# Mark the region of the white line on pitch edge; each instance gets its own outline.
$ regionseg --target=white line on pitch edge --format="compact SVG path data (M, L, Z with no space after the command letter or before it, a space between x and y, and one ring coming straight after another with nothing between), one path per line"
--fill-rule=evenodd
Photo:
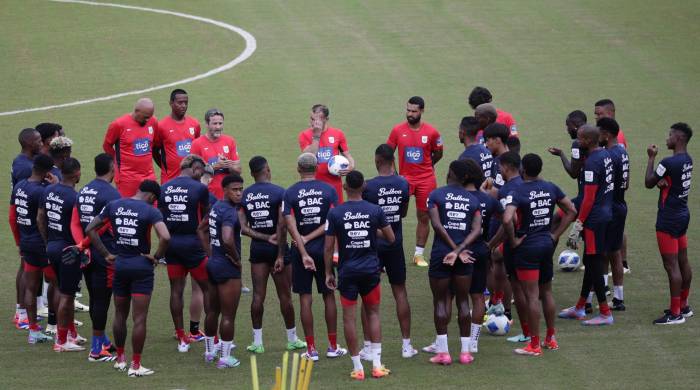
M111 100L132 95L138 95L203 79L230 69L248 59L255 51L257 47L256 41L253 35L246 31L238 27L219 21L207 18L174 11L143 7L111 3L103 3L90 1L76 0L48 0L53 2L83 4L87 5L111 7L143 11L175 16L198 21L214 25L228 30L234 32L244 38L246 45L242 53L232 60L221 66L210 70L204 73L193 76L180 80L150 87L143 89L119 93L112 95L47 106L0 112L0 116L7 116L30 112L43 111L87 104L102 101Z

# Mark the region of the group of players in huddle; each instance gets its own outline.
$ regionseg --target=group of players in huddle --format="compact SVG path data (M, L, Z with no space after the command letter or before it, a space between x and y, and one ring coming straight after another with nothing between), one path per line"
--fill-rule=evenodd
M570 201L556 185L541 178L542 158L532 153L520 157L517 127L511 115L494 107L487 89L477 86L468 97L475 114L462 119L458 134L465 151L449 165L446 185L438 188L434 165L443 157L442 137L434 127L422 120L424 99L413 96L406 104L406 121L394 126L387 140L374 151L377 176L368 180L356 169L343 131L328 126L329 109L321 104L312 107L309 128L299 133L298 182L286 189L273 184L270 166L263 156L254 156L248 164L254 183L245 188L235 139L223 133L225 114L216 108L205 112L206 133L202 135L198 120L186 115L189 100L186 91L177 88L170 95L171 114L157 122L152 100L140 98L133 111L111 122L103 143L105 152L94 157L95 179L77 191L82 165L71 156L72 144L58 124L43 124L20 131L21 152L13 163L13 187L9 220L22 259L17 278L16 327L29 330L29 344L53 340L56 352L83 351L86 339L76 333L73 302L83 276L89 293L93 335L88 360L109 362L132 377L154 374L140 363L156 264L165 259L171 287L170 306L179 352L188 352L191 342L205 341L205 360L223 369L240 365L232 353L235 321L242 288L241 235L251 238L249 258L253 292L251 307L253 341L246 350L263 354L262 322L268 279L273 277L286 330L288 350L305 349L303 358L318 360L312 311L313 283L323 299L328 342L326 358L351 355L353 379L365 379L362 360L372 361L372 376L378 379L391 373L381 362L380 275L385 271L395 299L404 359L417 355L410 338L411 311L406 292L406 266L401 220L406 216L410 197L415 195L417 221L414 264L427 267L433 299L436 340L423 351L433 353L432 364L452 364L446 335L454 300L457 306L462 365L473 361L486 308L485 292L490 292L488 313L510 315L510 295L514 300L523 333L508 340L525 344L514 352L537 357L545 349L558 350L554 323L556 315L551 286L553 272L552 257L560 236L570 227L566 245L575 250L582 236L585 269L579 302L559 313L559 318L585 319L591 294L596 293L601 314L582 322L586 325L611 325L613 310L625 310L622 285L625 218L628 210L623 196L629 185L629 159L610 99L596 103L597 124L587 124L584 112L574 110L565 121L573 142L570 161L561 149L551 147L549 152L560 157L568 174L578 181L578 195ZM656 146L650 146L645 186L661 188L656 229L660 251L670 280L671 306L655 324L678 324L693 314L687 303L691 273L687 258L688 195L693 163L685 148L693 133L688 125L678 122L670 127L667 146L674 154L655 166ZM55 339L38 324L36 298L44 277L49 284L49 308L58 318ZM193 301L202 301L205 317L203 332L196 317L190 320L190 333L184 332L183 296L187 273L193 281ZM347 350L338 345L335 290L339 291ZM297 337L291 291L298 295L305 342ZM127 317L133 308L132 363L126 360ZM610 263L615 291L612 309L606 301L606 270ZM327 163L339 153L348 159L349 165L333 175ZM355 324L358 298L362 298L361 317L364 344L360 344ZM113 343L105 330L112 294L114 298ZM423 252L431 225L435 235L428 263ZM545 314L546 338L540 343L539 312ZM158 235L158 248L151 254L151 229ZM152 160L161 168L161 184L156 183Z

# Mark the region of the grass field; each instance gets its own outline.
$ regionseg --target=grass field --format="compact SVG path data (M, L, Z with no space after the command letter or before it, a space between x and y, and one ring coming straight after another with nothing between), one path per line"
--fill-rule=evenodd
M226 113L226 132L236 137L243 162L258 153L269 158L275 182L286 187L295 181L296 134L308 124L308 109L318 101L330 105L332 124L345 130L359 169L372 176L374 147L385 140L392 125L404 119L404 103L412 94L427 99L425 118L443 132L446 159L436 167L442 183L449 160L460 153L456 128L461 117L470 113L465 96L474 85L488 86L497 106L513 113L519 125L524 151L543 154L546 176L573 194L576 184L566 177L557 158L546 155L546 146L566 147L569 141L563 129L565 114L582 108L592 120L593 102L607 96L617 102L618 118L630 144L632 187L628 193L629 262L633 271L625 280L627 312L616 315L614 327L587 329L574 322L558 322L560 350L535 359L515 357L505 339L485 336L472 366L430 367L425 353L406 361L400 357L400 336L389 293L383 303L384 360L394 373L387 380L350 383L350 358L330 361L323 358L313 371L312 389L332 389L347 385L366 388L565 388L697 388L700 378L697 362L700 330L697 317L676 327L655 327L650 324L668 304L667 283L656 248L654 228L657 192L642 188L647 144L663 144L669 124L684 120L699 130L700 52L695 45L700 37L700 3L684 1L409 1L229 0L225 1L119 0L124 3L166 9L217 19L241 27L256 36L258 48L254 55L235 69L183 86L190 94L190 113L202 120L205 110L216 105ZM243 51L244 39L228 31L192 20L137 11L33 0L3 0L0 15L0 79L4 98L0 100L0 112L68 102L148 87L202 73L229 61ZM244 347L250 342L249 294L241 299L235 340L242 366L221 372L202 362L203 345L195 345L187 355L176 352L168 306L168 283L164 268L158 268L143 364L156 370L155 376L134 381L104 365L88 363L84 354L56 355L47 345L27 346L26 336L11 325L17 257L9 229L3 224L0 240L0 319L0 388L189 388L250 388L250 367ZM47 121L61 123L76 143L73 154L83 162L83 184L92 178L92 157L101 150L102 137L110 120L130 110L137 97L130 97L57 110L0 117L0 128L5 141L0 146L0 182L9 183L9 165L19 149L15 140L19 129ZM408 289L413 311L413 342L417 348L430 342L434 335L431 300L426 271L409 266ZM266 353L259 358L263 389L271 387L274 365L279 365L285 334L272 287L265 318ZM582 273L555 274L554 289L559 307L573 303ZM168 114L167 89L151 93L158 118ZM698 224L693 220L689 232L691 262L697 266ZM412 254L414 218L411 212L405 223L407 254ZM320 349L325 347L321 311L317 312L316 330ZM78 313L84 335L89 335L89 316ZM700 156L699 140L692 140L689 153ZM694 208L700 199L696 189L689 202ZM451 351L458 351L457 337L451 336ZM457 335L454 320L450 334Z

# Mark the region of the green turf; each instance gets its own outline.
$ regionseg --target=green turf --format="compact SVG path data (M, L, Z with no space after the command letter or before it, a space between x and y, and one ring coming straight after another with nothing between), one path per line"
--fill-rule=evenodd
M524 151L545 154L546 146L566 147L569 141L562 128L566 113L581 108L592 118L593 101L610 96L618 105L618 118L630 143L632 171L628 222L629 258L633 273L625 278L627 312L617 315L614 327L588 330L573 322L558 322L561 349L537 359L515 357L503 338L484 336L473 366L430 367L424 353L409 361L400 357L400 337L387 284L383 310L385 364L394 371L390 378L358 385L349 381L350 359L322 360L314 369L312 388L321 389L350 385L371 388L417 388L436 385L446 388L653 388L696 388L700 375L696 364L700 330L696 317L677 327L652 327L651 322L668 303L667 284L657 253L654 232L656 191L644 190L642 183L648 143L664 144L666 130L672 122L683 121L700 128L697 107L700 87L699 52L694 48L699 34L700 5L693 2L584 1L494 2L466 1L219 1L197 2L159 0L127 3L179 11L221 20L245 28L257 38L258 50L248 61L225 73L184 86L190 93L191 113L201 120L205 110L215 105L226 112L226 131L237 138L243 161L259 153L269 158L275 182L285 186L295 181L296 133L307 125L309 107L318 101L330 105L332 124L345 130L359 169L371 176L373 147L385 140L392 125L402 120L405 101L414 94L427 98L425 119L435 125L444 135L446 160L438 165L438 179L443 182L449 159L460 154L455 125L470 112L464 97L475 84L490 87L497 106L513 113L519 125ZM132 11L36 1L4 0L0 17L0 84L3 88L0 112L96 97L168 82L206 71L235 58L245 45L239 35L191 20ZM0 284L0 333L0 388L95 388L99 386L146 388L250 388L250 367L244 347L250 340L249 296L242 297L235 338L242 367L221 372L203 363L199 344L188 354L176 353L168 307L168 284L164 269L158 268L143 364L157 371L150 379L130 380L103 364L88 363L83 354L57 355L47 346L27 346L24 335L11 327L17 257L9 230L3 224ZM98 152L108 122L131 109L136 97L58 110L0 117L0 127L7 142L0 144L1 166L7 167L18 150L15 137L19 129L45 121L60 122L76 142L75 155L84 162L84 182L91 180L92 156ZM425 270L409 267L408 288L413 310L413 341L418 348L433 339L431 299ZM271 388L273 368L280 363L284 332L272 287L265 316L265 353L259 360L262 388ZM582 274L556 273L554 287L559 307L573 303ZM575 182L566 178L557 158L545 155L545 175L572 194ZM167 114L167 90L152 93L159 117ZM412 212L405 223L407 254L412 254L414 219ZM699 234L695 221L689 231L692 263ZM320 348L326 348L320 309L315 323ZM89 316L78 314L87 325L80 331L88 336ZM8 168L0 171L0 181L9 182ZM698 191L692 192L689 204L698 205ZM450 344L453 353L459 349L454 335ZM700 155L695 139L690 153ZM454 320L449 331L457 335Z

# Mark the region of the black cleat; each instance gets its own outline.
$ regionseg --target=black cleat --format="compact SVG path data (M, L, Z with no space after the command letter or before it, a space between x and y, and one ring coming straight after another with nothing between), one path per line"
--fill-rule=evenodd
M653 321L654 326L655 325L670 325L681 324L685 322L685 318L681 315L675 316L670 313L663 313L665 314L661 317Z
M616 311L624 311L627 309L626 308L624 304L624 300L619 300L613 297L611 310Z
M689 318L693 316L694 314L690 306L685 306L687 307L682 308L680 312L681 316L685 318ZM669 309L667 309L663 311L665 312L663 313L668 314L670 315L671 313Z

